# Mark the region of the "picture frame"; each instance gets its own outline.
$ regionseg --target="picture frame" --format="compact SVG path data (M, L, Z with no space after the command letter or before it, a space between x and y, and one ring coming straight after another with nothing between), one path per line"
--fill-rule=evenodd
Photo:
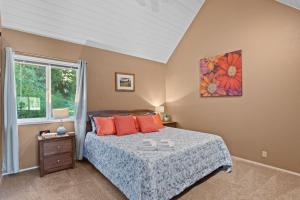
M115 73L115 91L126 92L134 92L135 90L135 74L128 73L116 72Z
M200 85L199 90L201 97L210 97L233 96L242 96L243 92L242 87L242 50L239 50L221 54L216 56L204 58L200 60Z

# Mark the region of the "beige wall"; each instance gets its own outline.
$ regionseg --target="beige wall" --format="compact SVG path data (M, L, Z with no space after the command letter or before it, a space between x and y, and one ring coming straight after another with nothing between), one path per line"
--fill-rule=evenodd
M40 130L44 130L49 129L52 133L56 131L58 125L55 123L50 123L48 124L26 125L20 126L18 127L19 135L19 145L20 149L19 150L20 162L19 164L21 169L32 167L38 165L38 150L37 139L38 133ZM74 127L73 122L66 122L65 121L64 126L68 131L73 131Z
M300 12L270 0L250 0L246 1L236 0L207 0L167 64L166 83L166 98L168 110L175 120L184 128L220 134L228 145L232 154L244 158L295 171L300 173L300 158L299 154L300 148L300 70ZM224 53L239 49L243 49L243 97L231 97L201 98L199 92L199 59ZM261 150L268 150L268 159L261 159Z
M4 29L2 34L3 36L3 47L8 46L12 47L15 51L19 51L69 60L85 59L88 63L87 69L88 85L88 111L103 109L154 109L154 106L164 103L165 99L165 83L164 79L165 73L165 66L159 63L133 57L119 54L111 52L69 43L16 31ZM50 129L54 131L58 124L45 124L43 125L33 125L19 126L20 160L20 168L32 167L37 165L37 147L36 136L39 130ZM114 77L114 72L121 72L134 73L136 79L135 84L135 92L115 92ZM68 128L71 132L73 128L72 123L68 124Z

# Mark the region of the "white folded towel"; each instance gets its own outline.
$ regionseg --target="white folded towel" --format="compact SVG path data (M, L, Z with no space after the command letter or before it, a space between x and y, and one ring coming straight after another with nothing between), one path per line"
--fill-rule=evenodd
M174 141L172 141L167 139L164 139L160 140L160 141L157 146L159 151L171 151L175 149L175 145Z
M156 151L157 149L157 142L155 140L151 139L143 139L142 142L142 144L138 146L139 151L140 150L147 151Z
M158 151L156 150L163 151L171 151L175 149L175 142L167 139L163 139L161 140L157 143L155 140L151 139L143 139L141 144L138 147L139 150L146 151Z
M164 139L160 140L160 141L158 145L164 146L168 146L171 147L175 146L175 143L173 141L165 139Z
M151 139L143 139L142 144L144 146L157 146L157 142L155 140Z
M142 151L156 151L157 149L157 147L155 146L151 146L153 147L149 146L150 147L142 146L138 146L138 149Z

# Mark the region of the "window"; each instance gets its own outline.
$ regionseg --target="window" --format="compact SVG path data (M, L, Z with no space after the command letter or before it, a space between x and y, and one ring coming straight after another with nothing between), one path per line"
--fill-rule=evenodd
M52 114L52 109L59 108L68 108L70 117L74 116L75 112L75 99L77 76L77 72L78 64L58 61L54 60L19 55L15 55L15 63L14 61L15 69L16 88L17 104L17 110L18 122L44 121L53 119Z

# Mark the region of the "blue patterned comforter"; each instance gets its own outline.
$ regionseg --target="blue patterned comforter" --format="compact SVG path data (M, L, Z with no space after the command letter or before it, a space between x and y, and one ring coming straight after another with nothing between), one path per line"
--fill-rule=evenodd
M145 134L136 134L125 136L98 136L93 133L87 133L84 149L84 156L105 176L125 194L130 200L163 200L172 198L197 181L222 166L230 170L232 163L230 154L222 138L218 136L210 134L174 128L166 127L157 132ZM169 139L175 142L175 149L171 151L144 151L137 149L144 138L150 138L158 141L162 139Z

